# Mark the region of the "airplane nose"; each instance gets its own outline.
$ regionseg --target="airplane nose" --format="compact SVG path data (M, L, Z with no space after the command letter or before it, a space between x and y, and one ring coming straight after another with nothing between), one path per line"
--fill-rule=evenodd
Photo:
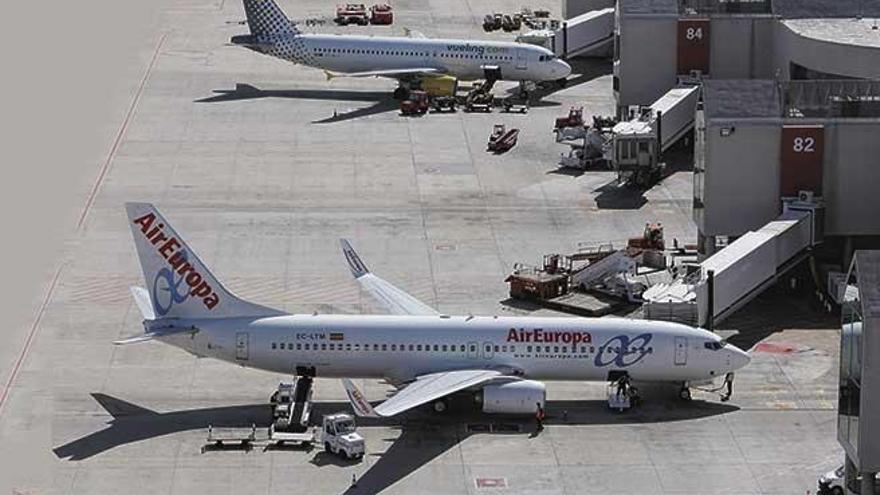
M742 368L749 364L751 360L750 356L744 351L728 343L725 347L730 356L730 361L732 370L737 370Z
M561 78L563 78L567 77L571 74L572 70L571 66L566 62L561 60L557 60L560 66Z

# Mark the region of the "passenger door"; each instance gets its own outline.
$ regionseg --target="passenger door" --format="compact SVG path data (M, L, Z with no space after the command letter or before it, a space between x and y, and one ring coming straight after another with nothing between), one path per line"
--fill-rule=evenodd
M236 347L235 351L236 359L242 361L247 361L249 358L248 344L249 336L248 332L240 332L236 334Z
M467 344L468 352L467 354L469 359L477 359L479 356L479 344L476 342L470 342Z
M516 68L523 70L527 69L527 61L528 53L525 49L517 48L516 51Z
M675 337L675 344L674 365L687 365L687 337Z

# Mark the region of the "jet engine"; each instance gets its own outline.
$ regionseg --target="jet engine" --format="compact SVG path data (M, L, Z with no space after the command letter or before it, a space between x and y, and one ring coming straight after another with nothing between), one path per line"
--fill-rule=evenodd
M494 384L483 387L482 392L482 411L486 413L507 414L534 414L539 403L543 409L545 404L546 390L544 383L531 380L521 380L498 384Z

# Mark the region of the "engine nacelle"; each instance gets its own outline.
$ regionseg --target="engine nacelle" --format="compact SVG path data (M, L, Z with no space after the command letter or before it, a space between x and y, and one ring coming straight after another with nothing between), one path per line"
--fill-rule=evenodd
M546 397L546 388L543 382L529 380L523 380L482 387L482 411L486 413L509 414L534 414L539 403L544 409Z

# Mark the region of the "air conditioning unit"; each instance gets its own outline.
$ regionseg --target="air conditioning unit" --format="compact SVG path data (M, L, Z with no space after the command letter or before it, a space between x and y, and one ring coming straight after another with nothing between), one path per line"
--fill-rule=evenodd
M798 192L798 202L805 203L812 203L814 199L814 192L807 190L802 190Z

